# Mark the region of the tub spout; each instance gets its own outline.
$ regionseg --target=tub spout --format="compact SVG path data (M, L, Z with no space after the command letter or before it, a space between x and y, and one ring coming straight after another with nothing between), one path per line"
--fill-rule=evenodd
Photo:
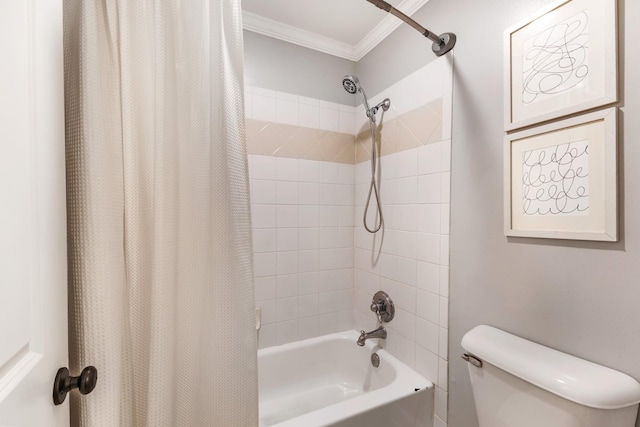
M366 340L374 338L386 339L387 335L387 332L384 326L380 326L380 327L370 332L361 331L361 333L357 341L357 346L364 346L366 341Z

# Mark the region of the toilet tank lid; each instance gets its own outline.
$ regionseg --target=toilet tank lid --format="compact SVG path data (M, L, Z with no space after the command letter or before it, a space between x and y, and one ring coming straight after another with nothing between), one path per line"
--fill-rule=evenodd
M626 374L527 340L490 326L480 325L466 333L462 340L462 348L485 362L490 364L547 391L584 406L600 409L618 409L640 403L640 383Z

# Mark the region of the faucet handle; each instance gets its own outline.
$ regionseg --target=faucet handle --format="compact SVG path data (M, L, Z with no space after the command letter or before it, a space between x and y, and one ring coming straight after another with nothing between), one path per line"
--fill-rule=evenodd
M375 313L376 313L378 320L378 321L381 325L383 321L382 317L382 314L385 313L385 308L383 304L377 303L373 300L370 307L370 310Z
M374 296L372 302L370 306L371 311L375 312L377 316L380 323L387 322L391 321L394 318L395 310L393 302L387 293L383 291L378 291Z

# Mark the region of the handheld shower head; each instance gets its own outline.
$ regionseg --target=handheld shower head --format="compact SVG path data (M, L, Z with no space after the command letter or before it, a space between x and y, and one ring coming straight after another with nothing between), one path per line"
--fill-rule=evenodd
M343 78L343 82L342 83L344 88L347 92L351 94L355 94L360 88L359 81L357 77L349 75L348 75Z
M348 93L353 94L360 92L363 98L366 113L369 118L375 121L375 111L373 115L369 107L368 100L366 94L364 90L360 85L359 79L355 76L351 75L345 75L342 82L344 88Z
M346 75L343 79L342 83L345 90L350 94L355 94L359 91L362 96L366 115L368 119L371 135L371 180L363 217L364 228L371 233L377 233L383 226L382 208L379 195L378 183L376 181L376 164L377 160L376 137L376 113L380 107L386 112L390 106L390 100L387 98L374 107L370 109L366 94L357 77L352 75ZM370 229L367 220L368 210L372 195L375 195L377 212L375 225Z

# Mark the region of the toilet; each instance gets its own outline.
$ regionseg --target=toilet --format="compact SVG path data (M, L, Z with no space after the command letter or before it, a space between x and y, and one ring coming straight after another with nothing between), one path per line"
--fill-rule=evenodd
M463 357L467 362L478 419L480 427L634 427L640 400L640 384L628 375L521 338L490 326L481 325L467 332L461 342L466 352Z

